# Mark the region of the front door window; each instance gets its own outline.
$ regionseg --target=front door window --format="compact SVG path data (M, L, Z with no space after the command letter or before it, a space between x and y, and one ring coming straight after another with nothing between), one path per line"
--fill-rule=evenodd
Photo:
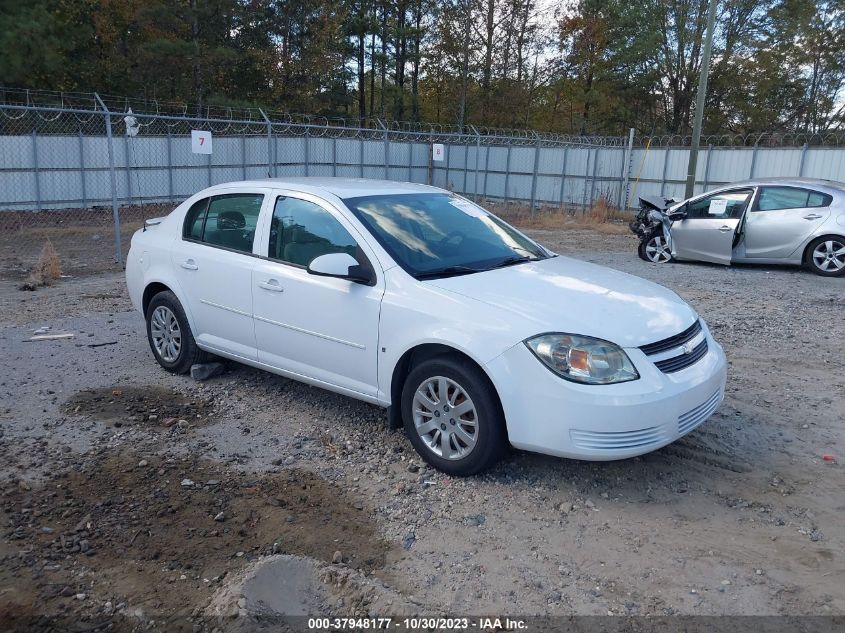
M687 210L687 219L740 219L743 212L753 192L751 188L724 192L705 197L689 203Z
M279 197L276 203L272 220L267 255L272 259L297 266L306 267L317 257L333 253L348 253L354 257L356 253L357 243L345 228L327 210L312 202L292 197Z

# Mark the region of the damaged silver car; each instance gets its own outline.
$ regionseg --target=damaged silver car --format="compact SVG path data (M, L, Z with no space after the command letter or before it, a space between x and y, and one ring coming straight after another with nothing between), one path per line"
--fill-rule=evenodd
M692 260L728 265L732 263L786 264L805 265L815 273L824 276L845 276L845 183L826 180L800 179L767 179L734 183L680 202L671 199L640 197L640 213L630 227L640 237L639 256L652 263L664 263L676 260Z

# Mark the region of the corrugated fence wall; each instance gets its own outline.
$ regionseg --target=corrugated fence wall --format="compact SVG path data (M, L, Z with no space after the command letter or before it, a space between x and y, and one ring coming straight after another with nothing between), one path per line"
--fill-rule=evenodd
M754 178L771 177L800 177L836 180L845 180L845 147L804 147L705 147L700 150L697 165L695 193L699 193L723 184ZM689 154L688 147L659 147L647 149L633 148L631 164L630 205L636 204L635 195L647 194L683 198Z
M0 210L20 211L176 202L209 185L227 181L278 176L345 176L431 183L469 196L550 205L587 207L600 196L619 206L635 206L638 194L683 197L688 154L687 147L638 147L628 138L567 141L528 134L510 137L499 134L446 134L283 123L269 121L134 115L138 126L132 136L123 113L0 105ZM845 147L801 147L702 147L698 162L696 193L729 182L764 176L798 176L845 180ZM205 129L213 132L213 152L209 155L191 153L190 129ZM431 143L444 144L444 160L429 163Z

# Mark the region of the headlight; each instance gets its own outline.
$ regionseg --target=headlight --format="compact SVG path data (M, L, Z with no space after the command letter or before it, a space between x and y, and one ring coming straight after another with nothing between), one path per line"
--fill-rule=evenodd
M628 357L620 347L607 341L590 337L561 333L539 335L524 341L528 348L552 371L563 378L576 382L588 384L604 384L619 383L638 379L639 375Z

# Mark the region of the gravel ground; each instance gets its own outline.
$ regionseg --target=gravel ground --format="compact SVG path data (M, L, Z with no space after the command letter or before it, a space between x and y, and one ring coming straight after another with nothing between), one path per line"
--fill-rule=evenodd
M845 615L845 481L839 461L845 454L845 385L841 347L845 336L845 279L824 279L796 269L692 264L652 265L637 259L633 237L570 230L533 232L534 237L555 250L645 277L674 289L699 311L725 349L730 363L727 399L711 420L679 442L644 457L612 463L577 462L513 451L493 472L471 479L451 479L424 467L401 432L387 430L382 409L231 363L223 375L202 383L164 373L149 354L140 315L132 312L119 274L71 279L33 293L17 292L11 282L0 282L0 347L5 369L0 378L0 622L12 617L31 624L46 615L88 630L99 624L167 630L198 630L224 621L223 629L244 622L259 580L312 574L289 594L339 615L407 613L444 614ZM24 343L36 328L47 325L55 332L73 332L73 339ZM266 571L266 562L299 572Z

